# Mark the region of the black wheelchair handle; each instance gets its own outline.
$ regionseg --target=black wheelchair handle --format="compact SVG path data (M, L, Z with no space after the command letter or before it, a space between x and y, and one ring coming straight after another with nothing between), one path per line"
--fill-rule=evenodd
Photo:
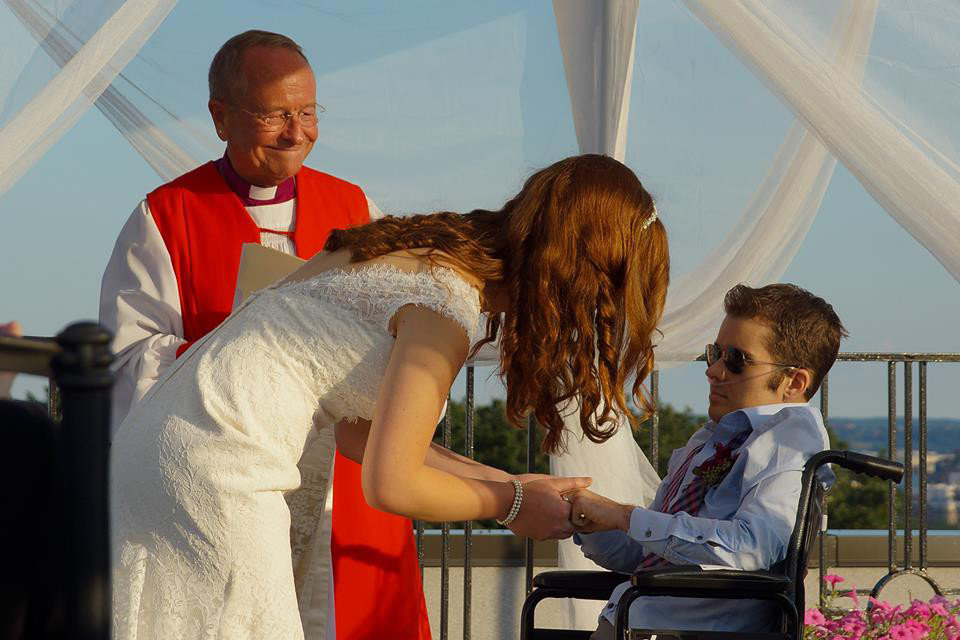
M832 463L856 472L899 483L902 479L904 474L904 467L902 463L886 459L850 451L843 451L829 450L817 454L810 459L807 465L815 468L827 463Z

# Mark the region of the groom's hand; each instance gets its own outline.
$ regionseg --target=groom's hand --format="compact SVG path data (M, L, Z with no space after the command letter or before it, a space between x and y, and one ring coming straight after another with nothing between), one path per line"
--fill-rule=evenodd
M578 532L588 533L598 531L617 530L628 531L630 518L635 507L631 505L621 504L586 489L581 489L565 495L564 499L571 503L571 522L576 527Z
M517 517L508 527L517 535L530 537L539 540L568 538L576 531L570 521L570 505L560 495L589 486L591 478L555 477L549 477L526 482L521 481L523 488L523 498Z

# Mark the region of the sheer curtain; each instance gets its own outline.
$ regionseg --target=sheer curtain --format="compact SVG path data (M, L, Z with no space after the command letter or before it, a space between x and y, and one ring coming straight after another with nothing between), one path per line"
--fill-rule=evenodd
M693 272L675 282L670 291L665 316L660 328L665 336L658 350L659 362L691 360L716 329L722 317L722 299L727 289L740 282L759 284L778 279L790 263L818 211L836 163L824 146L798 123L792 127L763 180L737 222L717 248ZM569 0L553 1L581 152L601 152L623 160L627 138L626 115L630 97L635 38L637 2L581 3ZM613 438L596 445L579 434L578 415L568 416L567 452L551 458L551 472L560 475L591 475L594 480L593 490L622 502L645 505L653 499L658 481L656 472L637 445L624 421ZM858 79L862 74L873 29L876 2L849 1L837 17L828 49L837 69ZM601 604L569 600L567 625L588 627L596 620ZM598 567L582 555L571 539L559 543L560 567L566 569L592 569Z
M835 157L842 161L881 206L955 277L960 281L960 212L956 207L960 193L960 166L935 137L923 134L907 114L897 115L891 96L862 87L855 76L832 62L797 30L797 26L783 19L788 10L775 11L769 4L758 0L684 0L687 7L779 97ZM956 68L958 7L938 2L925 2L898 12L914 36L940 35L932 43L943 48L943 56L938 62L942 69ZM945 89L955 92L956 77L944 77ZM937 17L954 31L939 31L933 21ZM941 143L953 141L940 135Z
M632 85L638 0L621 0L599 3L588 3L577 0L554 0L553 4L579 148L582 153L602 153L623 161L627 139L627 119ZM583 437L577 410L565 414L566 452L550 457L551 474L565 476L592 476L591 490L621 502L646 505L652 500L659 482L657 473L633 439L630 428L623 421L613 437L599 445ZM595 625L604 602L566 599L566 604L556 622L558 628L589 628ZM583 555L571 539L560 541L558 546L559 568L566 570L597 570L602 569Z
M773 160L768 172L736 222L716 249L692 272L674 280L669 291L665 315L660 328L664 335L657 354L661 366L676 362L688 362L702 353L703 345L711 339L723 316L722 303L725 292L738 283L756 286L779 280L796 254L817 214L837 162L819 139L798 120L792 127ZM876 17L877 0L847 0L837 15L827 47L826 57L833 71L856 88L862 80Z
M176 0L128 0L113 9L113 3L78 3L78 7L70 3L23 0L4 0L5 5L28 26L29 31L47 51L57 51L58 66L52 77L32 91L23 91L21 95L29 95L29 100L23 105L7 104L5 111L13 114L3 119L0 131L0 196L61 137L85 112L148 39L173 6ZM75 23L92 28L90 36L66 46L65 32L57 33L51 30L56 19L66 14L76 16Z

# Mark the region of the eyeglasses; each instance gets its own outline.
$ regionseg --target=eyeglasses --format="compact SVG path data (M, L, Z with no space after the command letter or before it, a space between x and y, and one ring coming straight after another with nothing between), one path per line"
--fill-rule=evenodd
M754 360L747 357L746 353L735 347L722 347L715 343L713 344L707 344L705 350L705 357L708 367L713 365L717 361L722 359L724 365L730 373L738 374L742 373L746 364L765 364L788 368L801 368L797 365Z
M290 119L295 117L301 126L306 127L311 127L316 125L320 114L325 111L324 107L318 104L311 105L294 112L278 112L266 114L258 113L244 108L238 105L232 104L235 108L254 117L258 122L260 129L264 131L279 131L285 129Z

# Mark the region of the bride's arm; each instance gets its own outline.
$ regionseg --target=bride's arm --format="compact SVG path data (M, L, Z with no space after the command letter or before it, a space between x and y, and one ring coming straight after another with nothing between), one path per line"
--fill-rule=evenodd
M510 481L515 477L507 472L484 464L458 454L432 441L425 457L424 464L439 470L460 476L483 480ZM370 421L358 420L354 422L342 421L336 425L336 436L338 448L342 454L356 462L362 462L364 451L370 428ZM529 476L518 477L525 482Z
M450 469L481 467L436 453L431 444L436 419L455 376L465 360L468 344L462 328L453 321L421 307L406 306L395 315L396 338L384 376L363 454L362 476L365 498L375 508L419 519L439 521L456 521L507 517L514 499L514 483L503 480L481 479L458 474ZM573 533L569 522L569 505L558 495L588 482L582 479L557 478L533 481L524 485L524 501L514 529L536 538L559 537ZM438 469L427 462L442 462Z

